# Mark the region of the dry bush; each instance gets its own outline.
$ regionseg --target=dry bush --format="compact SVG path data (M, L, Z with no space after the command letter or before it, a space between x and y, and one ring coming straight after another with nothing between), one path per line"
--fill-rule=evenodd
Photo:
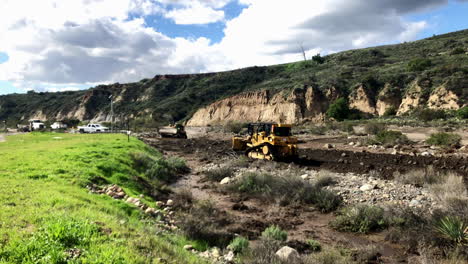
M179 209L183 210L187 210L191 208L195 200L191 191L187 188L184 188L179 190L172 194L172 199L174 203L173 207Z
M332 185L336 184L336 180L332 172L324 170L322 170L317 174L317 178L315 182L315 185L318 187L323 187Z
M231 167L223 167L219 168L215 168L204 172L205 176L202 180L218 182L227 177L229 177L233 176L234 171L233 170Z
M383 254L379 253L383 251L382 247L374 245L367 245L369 246L364 246L353 250L352 256L355 261L359 263L378 263L380 262L380 258Z
M374 122L370 122L370 123L365 124L364 129L364 131L368 134L372 135L376 135L381 132L386 130L386 124Z
M424 169L412 170L403 174L398 172L394 172L394 177L396 181L405 184L412 184L416 186L421 187L427 184L434 184L443 181L445 175L436 172L432 166L429 166Z
M226 186L226 191L237 192L250 196L260 198L271 202L276 201L278 197L282 200L282 204L285 205L293 203L312 204L314 205L323 212L331 212L340 206L342 202L342 198L338 195L330 191L324 189L319 186L304 181L299 177L292 175L275 176L265 173L259 173L249 172L243 174L238 180L233 183Z
M467 191L464 184L463 177L458 175L454 173L450 173L445 176L444 181L440 183L434 184L430 186L430 190L435 199L439 202L444 206L449 206L450 202L455 198L464 199L462 198L468 199Z
M314 254L304 257L303 264L350 264L354 263L351 258L350 256L343 254L337 250L335 249L329 249L331 250L326 250L316 254Z
M213 246L224 247L228 245L234 236L222 230L222 228L228 220L223 217L221 212L209 201L200 201L192 207L189 212L184 214L179 217L180 221L178 225L185 236L193 240L198 240L206 242L208 245Z
M250 264L283 264L279 258L275 254L278 249L280 249L281 245L278 241L272 240L261 240L259 244L252 249L249 253L242 256L241 263ZM293 264L300 264L298 263L290 263Z

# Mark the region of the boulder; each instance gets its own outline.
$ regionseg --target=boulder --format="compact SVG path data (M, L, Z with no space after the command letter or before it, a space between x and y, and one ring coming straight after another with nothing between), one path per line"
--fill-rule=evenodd
M174 204L173 200L169 200L171 199L167 200L166 205L168 206L172 206Z
M234 258L235 256L233 251L229 251L225 256L224 254L224 260L229 263L233 262L234 260Z
M231 178L230 177L227 177L223 178L220 182L221 185L229 184L231 182Z
M361 186L360 189L362 191L369 191L375 189L376 185L374 184L365 184Z
M304 174L300 176L303 180L309 179L307 178L309 177L308 174Z
M276 252L276 254L279 258L281 260L287 263L292 263L298 261L300 258L299 253L294 249L290 247L286 246L284 246Z

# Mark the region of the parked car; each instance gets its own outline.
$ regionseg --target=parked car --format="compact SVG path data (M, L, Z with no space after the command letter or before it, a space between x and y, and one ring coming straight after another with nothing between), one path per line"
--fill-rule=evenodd
M41 130L42 130L46 128L44 123L40 120L31 120L30 119L29 124L30 131Z
M109 130L109 128L102 126L99 124L89 124L85 126L80 126L78 127L78 131L81 133L97 133L108 132Z
M55 130L60 129L66 129L67 127L67 125L61 122L55 122L51 125L51 129Z

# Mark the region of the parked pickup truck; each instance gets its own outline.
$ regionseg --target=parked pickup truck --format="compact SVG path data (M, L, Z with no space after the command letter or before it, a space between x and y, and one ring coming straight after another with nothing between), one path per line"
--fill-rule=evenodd
M97 133L108 132L109 128L102 126L99 124L89 124L85 126L80 126L78 127L78 131L81 133Z

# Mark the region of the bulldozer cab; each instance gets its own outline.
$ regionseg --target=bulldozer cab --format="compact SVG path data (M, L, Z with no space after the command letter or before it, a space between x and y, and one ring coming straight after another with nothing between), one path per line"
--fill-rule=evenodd
M250 136L261 135L264 137L272 136L281 137L288 137L292 136L291 130L292 126L290 125L281 124L269 123L252 123L248 125L248 133Z

